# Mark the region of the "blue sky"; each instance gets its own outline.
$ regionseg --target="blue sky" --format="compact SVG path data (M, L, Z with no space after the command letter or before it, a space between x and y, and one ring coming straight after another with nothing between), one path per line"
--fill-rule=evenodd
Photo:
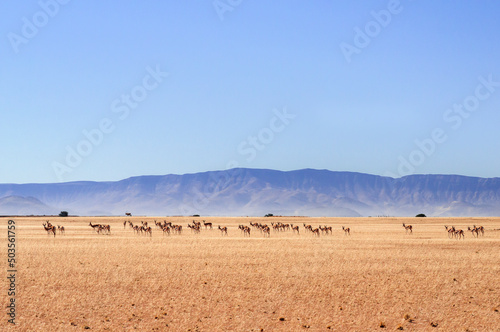
M498 60L500 56L500 4L496 1L295 1L291 0L123 1L43 0L39 1L0 1L0 141L0 183L61 182L84 180L111 181L138 175L178 174L243 167L289 170L311 168L360 172L398 177L410 174L457 174L485 177L500 177L500 70Z

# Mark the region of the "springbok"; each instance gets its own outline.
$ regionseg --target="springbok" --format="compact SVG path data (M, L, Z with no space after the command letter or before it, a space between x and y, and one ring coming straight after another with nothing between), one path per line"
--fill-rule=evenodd
M57 228L60 233L61 234L65 234L65 230L64 226L62 226L58 225Z
M468 227L468 231L470 231L472 233L473 237L477 237L479 236L478 231L479 230L475 227L471 229L472 228ZM475 234L477 235L474 235Z
M343 232L344 230L345 235L350 235L350 228L347 227L346 229L343 225L342 227Z
M54 236L55 238L56 234L56 229L53 225L52 226L49 222L47 226L44 222L43 226L48 235L50 235L52 233Z
M211 228L209 229L213 229L213 224L210 222L207 223L204 219L203 222L203 223L205 227L206 230L208 226L209 227Z
M92 224L90 221L89 223L89 227L90 225L93 229L95 231L99 232L99 229L101 225L99 224Z
M262 229L262 231L264 235L264 237L270 237L270 230L269 226L265 225Z
M412 225L405 225L405 223L403 223L403 227L405 228L407 234L408 233L408 229L412 235Z
M456 230L455 233L456 238L458 239L463 238L464 240L465 236L464 231L462 230Z
M228 235L227 231L227 227L222 227L221 229L221 226L218 226L218 228L221 232L222 235L226 235L226 236Z

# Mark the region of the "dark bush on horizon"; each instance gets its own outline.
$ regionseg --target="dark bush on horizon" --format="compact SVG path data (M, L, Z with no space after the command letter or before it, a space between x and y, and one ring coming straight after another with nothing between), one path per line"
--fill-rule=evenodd
M69 215L67 211L61 211L59 215L61 217L68 217L68 215Z
M424 214L417 214L416 217L426 217L426 215Z

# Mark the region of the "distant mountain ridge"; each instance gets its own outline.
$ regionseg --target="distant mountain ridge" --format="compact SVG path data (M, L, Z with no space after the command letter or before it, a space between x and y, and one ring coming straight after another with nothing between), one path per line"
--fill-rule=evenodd
M411 175L396 179L388 177L359 173L309 169L290 171L238 168L228 170L179 175L147 176L134 177L114 182L76 182L45 184L0 184L0 215L5 215L7 211L21 211L25 214L45 214L38 211L54 213L64 210L80 215L123 215L126 211L135 215L166 215L260 216L269 213L279 215L322 216L345 216L349 217L377 215L408 216L424 213L429 216L500 216L500 178L482 178L453 175ZM41 204L11 203L4 199L10 196L33 197Z

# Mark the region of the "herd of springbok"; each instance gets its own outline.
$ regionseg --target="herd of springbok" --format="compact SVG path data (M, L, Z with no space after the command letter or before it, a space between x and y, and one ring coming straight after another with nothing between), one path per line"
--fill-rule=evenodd
M446 226L444 226L448 234L449 239L450 238L463 239L465 238L465 234L463 230L459 229L457 229L453 226L450 227L445 225ZM484 236L484 228L483 226L479 226L473 225L473 227L468 227L468 231L472 232L473 237L479 237L479 235Z
M300 229L298 225L279 222L271 222L269 227L269 225L257 222L249 222L250 226L243 225L239 225L238 228L244 237L250 237L252 233L252 228L265 237L271 237L271 230L275 233L291 232L300 236ZM165 235L170 236L171 234L178 235L182 235L183 226L174 224L165 220L162 222L155 222L156 229L160 231ZM124 230L129 225L135 234L148 236L152 237L153 230L148 224L148 222L143 221L139 224L134 225L129 219L123 222ZM320 225L316 227L303 223L304 232L317 237L321 235L333 235L333 230L332 226L324 226ZM210 231L214 229L213 222L199 221L194 220L186 226L195 234L199 234L203 228ZM54 226L47 219L43 226L48 235L56 236L57 232L62 235L65 234L65 227L60 225ZM465 232L461 229L456 229L455 226L445 226L449 238L461 239L465 239ZM89 225L96 233L110 235L111 231L110 225L98 224L93 224L89 221ZM478 226L474 225L468 228L474 238L479 238L479 236L484 236L485 230L483 226ZM222 236L228 236L228 227L219 225L218 228ZM402 224L407 234L413 234L413 225ZM344 235L350 235L352 230L348 227L342 226L342 231L344 231Z
M57 227L51 224L47 219L46 223L43 223L43 226L48 235L53 235L54 237L56 236L56 232L59 231L60 234L65 234L65 230L64 226L57 225Z

